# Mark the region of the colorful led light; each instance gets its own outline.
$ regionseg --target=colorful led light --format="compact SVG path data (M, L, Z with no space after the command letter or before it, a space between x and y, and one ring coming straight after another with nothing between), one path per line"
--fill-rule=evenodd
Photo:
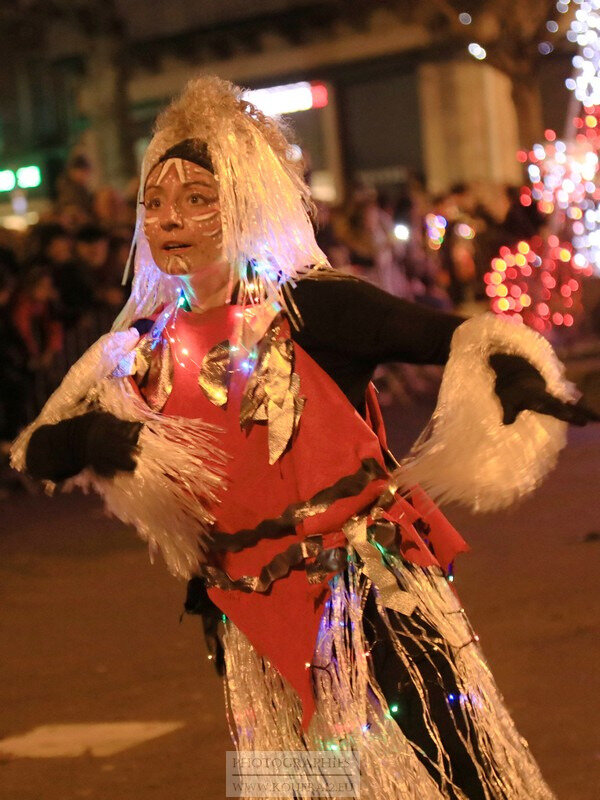
M571 59L575 72L574 77L567 79L566 84L567 88L574 92L577 99L587 107L594 106L600 104L600 0L560 0L557 4L557 10L564 14L572 4L578 6L567 35L568 40L579 45L579 53Z
M580 254L575 253L571 244L560 242L557 236L551 235L544 242L538 237L529 242L521 241L512 250L506 247L501 248L500 255L492 260L490 270L484 277L486 293L490 300L493 311L528 325L541 332L546 332L553 326L570 326L574 324L573 308L581 309L581 302L577 294L581 284L573 275L591 274L591 267L586 263L582 268Z
M442 216L431 213L426 215L425 220L427 242L430 249L439 250L444 241L447 227L447 220Z

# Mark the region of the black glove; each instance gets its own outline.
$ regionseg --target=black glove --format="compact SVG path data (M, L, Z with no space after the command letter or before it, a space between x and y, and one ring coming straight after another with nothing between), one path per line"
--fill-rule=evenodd
M134 459L138 437L143 423L124 421L107 412L93 411L38 428L31 436L26 455L26 470L32 477L56 482L64 480L77 474L87 467L92 467L97 474L103 477L113 477L117 471L134 471L136 464Z
M224 650L218 635L218 626L223 617L222 612L212 601L208 595L204 580L200 576L195 576L188 582L186 599L184 607L185 613L201 615L207 650L213 661L216 671L220 676L224 676L225 668Z
M581 427L591 421L600 421L600 415L587 407L580 401L576 404L562 401L547 392L546 383L542 375L525 359L519 356L500 353L494 353L489 358L489 363L496 375L495 391L500 400L503 410L503 424L508 425L513 423L520 412L526 409L549 415Z

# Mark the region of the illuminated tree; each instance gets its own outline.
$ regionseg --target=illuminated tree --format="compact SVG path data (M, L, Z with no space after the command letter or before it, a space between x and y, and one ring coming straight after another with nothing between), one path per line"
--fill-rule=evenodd
M536 202L539 210L548 215L547 234L529 242L518 242L516 253L502 247L499 257L492 260L491 269L485 276L486 290L494 311L523 321L542 331L548 331L554 326L572 326L583 309L579 293L582 279L600 273L600 238L598 231L600 216L600 182L599 178L600 150L600 0L559 0L558 7L567 11L572 4L576 10L566 37L579 47L573 59L574 74L567 81L567 86L573 93L573 101L568 112L566 140L560 140L554 131L546 131L544 142L535 144L531 150L519 152L519 159L526 165L532 186L522 188L521 203L526 206Z
M436 36L446 42L453 41L466 49L472 44L471 53L503 73L511 80L512 94L518 119L520 144L526 148L542 138L544 129L539 75L544 59L554 48L553 42L568 26L567 15L558 12L555 0L429 0L414 11L415 15L431 28Z

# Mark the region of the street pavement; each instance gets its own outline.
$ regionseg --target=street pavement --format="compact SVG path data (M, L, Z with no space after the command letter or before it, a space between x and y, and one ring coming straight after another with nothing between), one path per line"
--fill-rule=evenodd
M0 799L5 800L192 800L222 800L225 796L225 753L231 746L224 713L222 685L206 657L199 620L188 616L179 622L186 586L168 574L161 561L151 566L143 545L131 530L103 515L98 499L77 494L48 497L16 492L0 506ZM511 712L560 800L598 800L600 796L599 670L600 658L598 573L600 565L600 426L575 430L555 472L534 496L510 512L476 517L456 508L445 510L473 548L458 561L456 584ZM429 408L400 407L387 410L390 438L397 452L404 451L426 418Z

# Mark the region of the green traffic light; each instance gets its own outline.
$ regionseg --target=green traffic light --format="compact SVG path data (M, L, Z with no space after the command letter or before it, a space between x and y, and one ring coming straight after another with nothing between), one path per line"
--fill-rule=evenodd
M0 192L9 192L18 187L24 189L37 188L42 182L42 177L40 168L36 165L28 165L15 170L0 170Z
M0 192L6 192L10 191L15 188L16 183L15 173L11 170L0 170Z
M41 172L38 166L34 165L29 165L17 169L16 176L17 183L20 188L34 188L40 185L42 181Z

